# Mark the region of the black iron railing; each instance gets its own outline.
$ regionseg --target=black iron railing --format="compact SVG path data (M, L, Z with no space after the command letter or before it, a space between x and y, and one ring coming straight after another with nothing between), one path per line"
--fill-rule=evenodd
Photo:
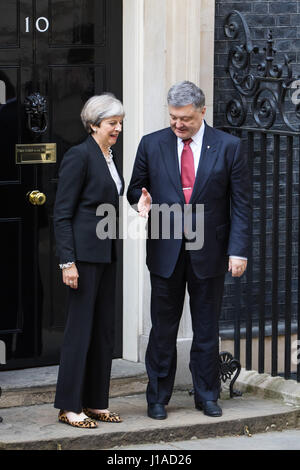
M243 278L234 280L234 357L239 361L241 354L241 337L245 338L245 367L249 370L257 367L258 372L265 373L266 351L266 336L271 336L271 374L275 376L282 373L286 379L291 378L293 372L300 383L300 366L297 360L292 363L291 356L294 345L292 338L300 339L299 307L300 303L300 187L299 183L300 167L300 101L295 93L300 86L300 80L293 76L289 59L285 55L283 64L275 63L275 52L271 31L268 32L266 47L261 50L252 44L249 29L244 17L235 10L226 17L224 28L225 34L230 44L227 70L231 78L235 93L228 103L226 109L227 125L221 129L238 135L244 142L248 157L252 186L252 212L251 225L252 245L249 255L247 271ZM279 339L284 340L284 360L283 370L279 365ZM253 365L253 342L255 336L258 344L258 365ZM297 350L293 357L297 357Z
M278 355L279 325L281 332L280 336L284 341L284 377L291 378L292 332L300 341L299 330L299 307L300 283L299 279L300 263L300 237L299 222L300 218L299 185L293 182L293 176L300 174L300 136L296 133L258 129L242 128L238 133L248 146L249 166L252 183L252 211L251 224L252 246L249 254L247 271L242 280L235 279L234 357L240 359L241 330L245 329L245 365L248 370L253 369L253 337L258 337L258 372L265 372L265 353L266 329L271 332L271 375L278 375ZM224 130L237 133L235 129L225 126ZM299 366L296 380L300 381Z

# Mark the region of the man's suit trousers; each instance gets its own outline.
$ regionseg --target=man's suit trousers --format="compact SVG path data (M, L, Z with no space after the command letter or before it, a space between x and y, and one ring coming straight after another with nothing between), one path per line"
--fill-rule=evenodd
M83 407L98 409L106 409L108 405L109 389L114 339L115 305L116 263L93 263L77 262L76 265L79 273L78 286L76 290L69 288L68 314L63 341L55 401L54 407L79 413Z
M174 271L170 278L163 278L151 273L151 315L152 325L146 355L146 366L149 379L147 390L147 403L155 403L168 404L173 390L177 363L176 340L184 303L185 294L187 285L190 298L190 308L192 321L193 339L190 354L190 368L194 387L196 403L209 400L217 400L220 392L219 367L218 361L219 345L219 334L218 323L222 300L224 285L224 275L215 278L199 279L194 274L189 252L184 249L184 242Z

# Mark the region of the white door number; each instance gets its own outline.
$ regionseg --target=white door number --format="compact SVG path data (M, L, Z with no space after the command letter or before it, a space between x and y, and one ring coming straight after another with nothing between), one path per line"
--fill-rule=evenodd
M35 25L36 29L40 32L45 32L48 30L49 26L49 20L45 17L40 17L36 20ZM30 17L26 17L25 20L25 30L27 33L30 32Z

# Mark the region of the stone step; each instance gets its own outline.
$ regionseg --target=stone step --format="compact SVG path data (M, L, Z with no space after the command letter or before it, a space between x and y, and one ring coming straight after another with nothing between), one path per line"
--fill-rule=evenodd
M170 442L220 436L228 436L245 434L249 437L255 433L279 430L292 429L299 426L300 411L298 407L285 404L281 401L261 398L247 393L240 397L229 399L223 395L219 402L223 410L223 416L218 418L208 417L194 408L193 397L189 396L187 390L181 391L176 390L167 408L168 419L160 421L147 418L145 396L141 394L111 398L110 403L110 410L119 412L123 420L121 424L109 423L99 423L98 429L78 429L58 422L57 417L58 411L50 404L17 407L2 409L0 413L3 418L0 428L0 450L79 450L120 449L120 446L137 445L144 443L153 443Z
M0 398L0 408L6 408L20 406L26 406L50 403L53 403L55 394L56 385L58 370L58 366L51 366L49 367L43 367L28 369L9 371L0 371L0 386L2 390L2 395ZM113 360L112 368L110 392L111 397L121 396L145 392L147 383L147 376L145 370L144 364L131 362L121 359Z

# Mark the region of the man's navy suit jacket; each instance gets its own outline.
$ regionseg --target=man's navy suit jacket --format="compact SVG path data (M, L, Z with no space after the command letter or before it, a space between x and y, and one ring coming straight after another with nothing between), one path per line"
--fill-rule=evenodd
M196 204L204 204L204 243L202 248L190 251L192 266L197 277L201 279L219 276L225 273L228 269L228 254L247 258L249 245L250 187L247 158L241 147L241 139L211 127L205 124L205 128L201 154L192 195L189 203L194 215L196 210ZM139 144L131 180L128 188L127 197L131 205L137 204L141 194L141 190L144 186L152 196L152 204L166 204L170 206L174 204L180 204L183 208L185 203L180 176L177 145L177 138L170 127L144 136ZM182 245L182 240L172 236L172 228L170 239L151 239L150 233L151 221L151 212L150 210L147 244L147 265L151 273L167 278L173 273Z
M88 136L84 142L69 149L64 156L60 166L58 187L54 209L54 226L56 241L56 250L61 264L74 261L81 261L95 263L110 263L115 257L115 241L110 238L101 239L97 237L96 229L101 217L96 215L97 207L102 204L110 204L115 208L117 215L119 206L119 197L116 185L111 175L104 157L99 146L92 137ZM124 181L119 172L122 183L121 195L123 193Z

